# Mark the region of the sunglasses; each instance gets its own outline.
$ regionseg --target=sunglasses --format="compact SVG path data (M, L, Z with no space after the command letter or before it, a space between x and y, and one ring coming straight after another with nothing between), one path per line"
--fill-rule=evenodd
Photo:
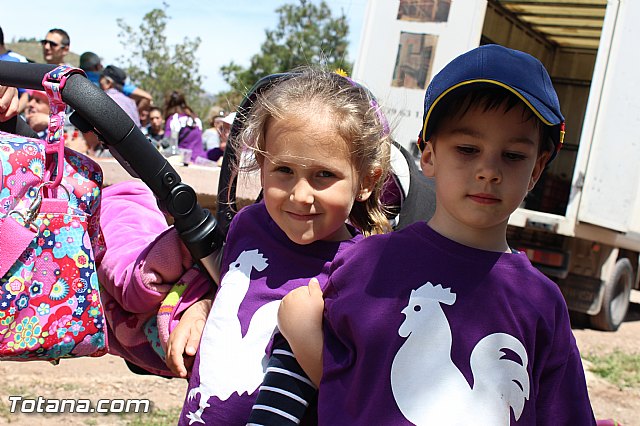
M61 44L56 42L49 40L44 39L39 41L42 46L46 46L48 44L53 48L55 48L59 46Z

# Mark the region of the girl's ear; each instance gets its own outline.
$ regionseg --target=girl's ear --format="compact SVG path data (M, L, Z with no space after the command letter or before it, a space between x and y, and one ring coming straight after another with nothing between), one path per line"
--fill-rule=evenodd
M420 159L420 164L423 174L427 177L435 177L435 167L434 162L435 158L435 154L432 142L427 140Z
M528 191L532 190L539 179L548 161L550 156L550 152L546 151L539 155L534 166L529 183L528 187Z
M380 178L382 174L382 170L380 168L376 168L370 173L364 176L361 180L360 184L360 188L356 194L356 200L360 202L365 201L370 197L376 184Z

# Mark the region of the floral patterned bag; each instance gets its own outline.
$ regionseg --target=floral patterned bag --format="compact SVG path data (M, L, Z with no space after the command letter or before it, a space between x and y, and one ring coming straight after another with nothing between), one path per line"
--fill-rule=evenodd
M45 76L43 83L50 101L51 111L48 141L37 140L0 132L0 360L45 360L56 361L62 358L82 356L99 356L106 353L106 331L97 278L96 267L104 250L99 224L100 198L102 173L98 165L90 159L65 147L63 129L65 105L60 98L60 90L69 75L80 70L68 67L58 67Z

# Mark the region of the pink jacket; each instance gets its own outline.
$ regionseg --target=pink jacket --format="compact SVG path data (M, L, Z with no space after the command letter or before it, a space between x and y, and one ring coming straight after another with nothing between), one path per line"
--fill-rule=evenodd
M206 275L193 266L192 258L173 227L169 227L163 214L158 208L155 197L145 185L137 181L121 183L105 188L102 196L101 225L107 250L97 270L108 328L109 351L155 374L173 376L164 361L167 339L185 309L206 294L213 284Z

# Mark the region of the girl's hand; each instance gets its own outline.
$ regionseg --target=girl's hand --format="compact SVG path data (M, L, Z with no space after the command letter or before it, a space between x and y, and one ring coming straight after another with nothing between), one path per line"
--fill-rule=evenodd
M19 102L17 89L13 87L4 86L0 85L0 122L4 122L16 115L18 111Z
M178 324L170 334L167 349L166 363L170 370L179 377L183 378L187 378L190 374L203 331L204 326L212 305L212 300L207 298L199 301L190 306L183 314Z
M317 279L313 278L307 286L300 287L292 291L283 298L278 311L278 327L291 346L298 362L313 382L318 385L322 375L322 348L323 344L322 323L324 302L321 289Z

